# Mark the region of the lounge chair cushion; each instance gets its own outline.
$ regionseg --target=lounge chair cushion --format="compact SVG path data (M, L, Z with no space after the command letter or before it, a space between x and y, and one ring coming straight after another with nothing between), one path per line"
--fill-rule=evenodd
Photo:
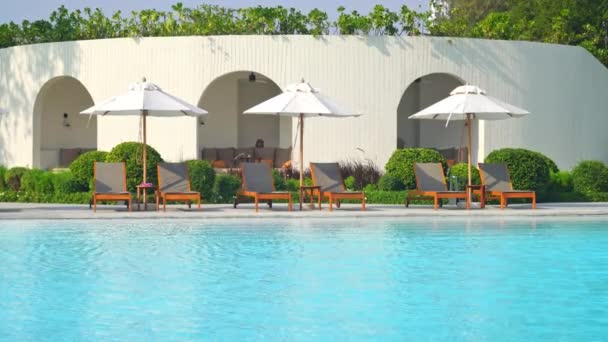
M262 148L255 148L255 157L256 159L265 160L270 160L272 164L273 162L274 164L275 154L275 150L277 149L270 147L266 147Z
M418 190L425 192L444 192L448 191L441 163L415 163L414 166L417 183Z
M512 191L512 188L507 166L507 164L501 163L490 164L486 163L479 163L480 173L483 178L483 183L486 187L486 191L498 191L496 192Z
M277 148L275 152L274 162L274 166L278 168L284 166L285 163L291 160L291 148Z
M159 182L159 191L165 193L190 193L187 164L183 162L181 163L159 163L158 166L159 176L158 174Z
M225 163L225 167L231 168L233 164L234 155L234 148L229 147L231 148L218 148L217 151L217 160L221 160Z
M97 162L95 165L95 193L124 193L127 191L125 181L126 176L124 163L105 163Z
M248 192L266 193L270 193L274 191L273 186L272 180L271 169L268 164L264 163L242 163L243 189Z
M202 156L202 160L206 160L207 161L212 162L218 159L218 155L217 150L216 148L203 148L201 156Z
M341 193L345 191L343 181L338 163L311 163L312 172L313 176L313 182L315 185L320 187L321 192Z

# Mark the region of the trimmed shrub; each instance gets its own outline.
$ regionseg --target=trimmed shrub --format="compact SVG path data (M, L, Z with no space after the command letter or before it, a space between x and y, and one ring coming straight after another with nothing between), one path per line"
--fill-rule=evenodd
M603 192L608 192L608 168L600 161L589 160L580 162L572 171L572 177L573 189L577 192L583 194L587 194Z
M381 170L370 160L361 161L357 160L358 161L345 161L339 163L342 176L346 183L347 178L352 176L354 180L353 186L345 186L348 188L354 190L360 190L369 184L376 184L380 178Z
M5 180L6 172L9 170L5 167L0 165L0 191L2 191L7 190L7 186Z
M278 171L274 169L273 168L272 173L274 185L276 191L284 191L287 189L287 185L285 180L284 178L279 171Z
M349 176L344 179L344 185L347 190L355 190L356 188L355 189L356 180L354 176Z
M209 161L197 160L191 160L187 161L189 177L190 179L192 191L200 192L202 200L209 202L212 201L213 193L213 188L215 181L215 172Z
M464 190L468 182L468 163L459 163L452 166L449 170L449 172L446 180L449 185L449 177L454 176L458 179L458 189L455 189L460 191ZM471 168L472 182L473 185L477 185L481 184L480 176L479 171L476 167L472 166Z
M508 168L512 183L514 189L521 190L530 190L541 191L545 190L549 183L550 177L550 169L547 160L548 158L537 152L524 149L505 148L493 151L485 158L485 163L506 163Z
M214 189L215 199L214 199L216 203L230 203L237 192L241 187L241 181L238 177L228 174L220 174L215 178Z
M379 181L377 187L378 190L385 191L400 191L405 190L405 186L402 181L402 180L391 174L386 173L382 176Z
M14 167L6 171L5 177L5 181L8 189L16 192L20 190L21 186L21 178L23 175L28 169L24 167Z
M572 173L565 171L561 171L557 172L550 172L550 181L548 186L547 191L552 193L573 192L573 182Z
M142 144L137 142L125 142L114 147L107 155L105 161L108 162L126 162L127 178L127 186L129 191L134 192L136 188L143 180L143 167ZM147 182L154 184L157 184L157 163L163 161L160 155L155 149L148 145L147 146L147 163L146 167L147 171Z
M94 162L104 162L106 158L108 153L103 151L91 151L82 154L75 159L69 166L70 171L73 176L74 180L81 183L82 185L92 189L92 183L94 175Z
M446 168L446 160L439 152L433 149L423 148L407 148L396 150L391 157L385 167L387 174L397 178L403 183L406 189L412 189L416 188L416 181L413 166L415 162L425 163L436 162L442 163L443 167Z
M30 169L23 173L21 180L21 184L20 191L43 194L50 194L54 192L53 185L53 174L39 169Z
M59 195L86 192L88 191L88 185L76 179L74 175L70 171L66 171L53 174L53 187L56 194Z
M298 192L299 190L299 180L297 179L287 179L286 182L286 190L292 192Z

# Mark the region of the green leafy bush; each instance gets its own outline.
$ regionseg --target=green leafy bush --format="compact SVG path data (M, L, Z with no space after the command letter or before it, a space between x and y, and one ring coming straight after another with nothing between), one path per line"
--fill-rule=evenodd
M92 183L94 175L94 162L104 162L106 159L108 153L103 151L91 151L82 154L75 159L70 165L69 168L73 176L75 181L79 182L83 185L88 187L92 189Z
M202 199L207 202L212 200L213 194L213 188L215 181L215 172L212 166L208 161L198 160L191 160L187 161L189 177L190 178L191 186L192 191L200 192Z
M25 192L40 193L54 193L53 182L53 174L39 169L30 169L23 173L21 180L21 185L20 190Z
M458 181L458 190L463 191L468 183L468 163L459 163L454 165L449 169L448 179L445 180L449 183L449 177L455 176ZM479 171L476 167L472 166L471 165L472 184L477 185L481 184L481 181Z
M5 181L8 189L14 191L19 191L21 187L21 178L23 175L28 169L24 167L14 167L6 171L5 177Z
M363 190L364 192L365 193L377 191L379 190L379 188L377 184L369 184L365 186Z
M424 163L437 162L442 163L443 167L446 168L446 162L444 157L437 151L433 149L421 148L407 148L397 150L393 153L385 167L387 174L400 180L406 189L412 189L416 188L416 183L413 165L415 162Z
M380 179L378 183L377 188L382 191L400 191L405 190L405 185L404 185L402 180L392 174L386 173Z
M356 180L354 176L348 176L348 177L344 179L344 185L347 190L355 190L355 186Z
M214 199L216 203L230 203L237 192L241 187L241 181L238 177L228 174L219 174L215 179L214 187L213 190L215 195L215 199Z
M577 192L583 194L587 194L603 192L608 192L608 168L600 161L588 160L580 162L573 170L572 175L573 189Z
M565 171L560 171L558 172L550 172L550 181L547 190L549 192L573 192L573 182L572 173Z
M537 152L524 149L505 148L493 151L485 158L485 163L506 163L508 168L512 183L514 189L521 190L530 190L541 191L545 190L549 183L550 179L550 169L547 161L547 157Z
M143 180L143 167L142 144L137 142L125 142L114 147L106 156L106 162L125 162L127 171L127 186L129 191L134 192L136 188ZM163 161L160 155L155 149L148 145L146 150L147 152L147 163L146 167L147 171L147 182L154 184L157 184L157 164Z
M292 192L298 192L299 190L299 180L297 179L287 179L286 182L286 190Z
M287 189L287 185L285 179L281 174L280 172L274 169L273 168L272 173L274 185L276 191L284 191Z
M7 190L7 186L5 181L5 177L8 170L5 166L0 165L0 191L2 191Z
M74 175L70 171L66 171L53 174L52 181L53 179L53 187L56 194L70 194L74 193L87 192L89 187L87 185L76 179Z

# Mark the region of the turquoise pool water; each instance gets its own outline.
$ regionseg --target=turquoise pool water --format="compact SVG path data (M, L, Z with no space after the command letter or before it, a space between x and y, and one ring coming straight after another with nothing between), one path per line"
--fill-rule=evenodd
M54 222L0 221L0 340L23 341L51 341L110 340L133 341L217 340L226 341L257 340L449 340L474 341L605 340L608 336L608 220L552 220L508 222L489 220L480 222L436 220L387 221L372 219L357 221L317 221L295 220L286 222L240 221L132 221L128 222L58 221Z

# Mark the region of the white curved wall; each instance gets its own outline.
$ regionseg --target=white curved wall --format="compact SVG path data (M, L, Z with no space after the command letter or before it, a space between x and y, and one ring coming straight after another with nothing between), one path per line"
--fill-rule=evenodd
M525 119L479 123L479 148L474 159L481 159L493 149L507 146L524 147L547 153L563 168L571 168L578 160L592 158L608 161L607 107L608 70L581 48L536 43L420 37L364 37L256 36L223 36L100 40L33 45L0 50L0 107L9 108L9 114L0 118L0 162L9 165L32 165L34 101L43 84L51 78L66 75L76 78L84 85L96 102L124 91L128 84L145 76L168 91L192 103L197 103L206 87L215 79L233 71L254 70L267 76L282 87L303 77L331 97L366 114L360 118L346 119L321 118L308 120L305 126L305 159L321 161L368 157L382 167L397 145L397 108L404 91L417 77L440 72L452 74L471 84L477 84L494 96L529 110L534 113ZM198 154L197 120L192 118L162 119L149 119L149 142L168 160L196 158ZM137 118L122 119L105 117L98 120L98 149L107 150L121 141L136 140L139 134Z

